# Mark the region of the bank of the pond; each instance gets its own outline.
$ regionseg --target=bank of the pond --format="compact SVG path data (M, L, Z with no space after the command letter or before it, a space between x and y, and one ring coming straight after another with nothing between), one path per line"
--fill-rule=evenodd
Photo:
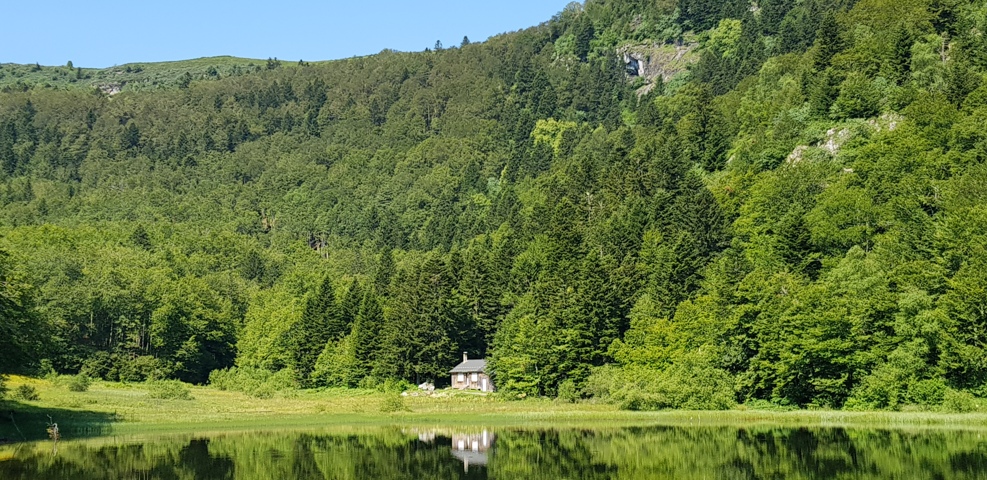
M146 384L95 382L85 392L74 392L49 380L14 376L7 382L12 391L23 384L37 391L38 400L5 400L0 417L0 440L13 441L45 438L48 422L57 423L64 438L121 435L190 432L198 433L266 429L297 429L336 426L383 426L542 427L594 428L657 425L763 425L829 427L987 429L987 413L947 414L928 412L850 412L825 410L769 411L740 408L728 411L702 412L688 411L635 412L618 410L615 406L601 403L564 403L545 399L507 400L491 395L444 391L428 395L399 396L395 393L345 389L305 390L280 393L271 398L256 398L239 392L223 391L209 387L190 387L192 400L153 399Z

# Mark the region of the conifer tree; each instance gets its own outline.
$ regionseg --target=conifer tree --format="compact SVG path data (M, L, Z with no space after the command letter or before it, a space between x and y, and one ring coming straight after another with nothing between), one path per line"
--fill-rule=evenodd
M293 367L298 381L304 385L309 384L310 380L309 376L315 365L316 361L328 342L341 336L343 329L339 328L342 322L337 305L332 281L327 275L314 293L306 302L301 318L289 329L287 343Z
M824 71L829 65L834 55L842 50L842 43L840 37L839 26L833 13L828 12L822 17L819 28L816 34L816 41L813 59L813 64L816 71Z
M352 339L359 372L361 378L370 375L376 363L381 344L381 330L384 325L384 316L377 293L370 289L366 289L360 303L358 312L352 326Z

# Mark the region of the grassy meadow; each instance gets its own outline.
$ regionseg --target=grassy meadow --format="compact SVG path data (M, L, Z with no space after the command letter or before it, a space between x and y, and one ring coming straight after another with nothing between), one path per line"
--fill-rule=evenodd
M132 63L104 68L87 68L83 66L45 66L34 64L20 64L6 63L0 64L0 89L7 88L17 89L36 85L60 89L97 87L103 85L117 85L123 90L131 90L136 91L169 87L176 87L187 72L193 80L207 80L240 75L268 68L268 61L263 59L255 59L226 56L216 56L177 61ZM299 60L282 60L277 66L298 66Z
M832 410L770 411L740 407L727 411L679 411L639 412L618 410L614 405L589 402L568 403L545 399L508 400L496 395L440 390L429 396L410 391L407 395L369 390L346 389L296 390L280 392L269 398L258 398L240 392L224 391L209 386L188 386L192 399L155 399L149 384L96 381L85 391L72 391L56 380L11 376L8 383L11 393L23 385L32 387L38 395L37 400L15 400L10 397L0 403L0 440L10 441L44 439L48 422L57 423L64 438L175 433L209 433L231 431L377 426L480 427L601 428L654 425L761 425L830 427L987 429L987 413L948 414L924 412L848 412Z

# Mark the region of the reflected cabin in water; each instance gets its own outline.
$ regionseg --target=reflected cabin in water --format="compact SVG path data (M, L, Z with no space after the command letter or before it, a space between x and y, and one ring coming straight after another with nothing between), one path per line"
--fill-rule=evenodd
M488 375L485 372L487 363L485 359L476 359L470 360L464 351L463 358L463 362L458 365L450 371L451 375L451 387L462 390L479 390L483 392L494 392L494 386Z
M464 471L468 472L470 466L488 466L488 451L492 448L495 437L493 433L483 429L482 433L457 433L452 435L452 455L457 458L463 461Z

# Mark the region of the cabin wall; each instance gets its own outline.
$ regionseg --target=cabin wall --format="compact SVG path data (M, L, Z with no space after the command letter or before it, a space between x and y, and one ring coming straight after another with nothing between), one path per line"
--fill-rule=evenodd
M452 388L463 390L471 389L472 390L478 390L490 392L495 391L493 383L489 376L484 373L463 373L461 374L455 373L451 375L451 384Z

